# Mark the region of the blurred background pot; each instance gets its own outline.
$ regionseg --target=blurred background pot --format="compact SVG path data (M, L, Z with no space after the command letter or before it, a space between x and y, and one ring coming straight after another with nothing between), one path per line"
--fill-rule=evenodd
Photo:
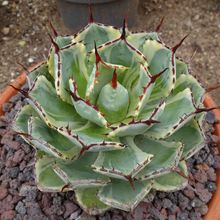
M78 31L88 23L89 5L90 4L92 5L92 9L95 21L100 23L109 24L114 26L121 27L123 18L128 16L128 24L130 28L136 24L137 16L138 0L57 0L58 9L65 25L73 31Z

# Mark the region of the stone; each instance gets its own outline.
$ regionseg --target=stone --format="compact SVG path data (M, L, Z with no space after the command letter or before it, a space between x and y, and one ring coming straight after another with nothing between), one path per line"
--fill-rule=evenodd
M1 220L13 220L16 214L17 213L13 210L9 210L4 212L1 214Z
M170 200L166 198L162 200L162 206L165 208L169 208L173 205L172 204L171 200Z
M0 200L2 200L8 195L8 191L7 188L0 186Z
M16 206L15 209L18 213L23 215L26 214L26 207L25 207L23 202L19 201Z
M74 212L78 209L78 206L74 204L74 203L69 201L65 201L64 204L65 210L64 214L64 218L67 218L68 217Z
M16 164L20 163L23 159L25 155L25 153L22 149L18 149L20 150L16 151L14 155L12 160L14 160L12 161L16 163Z
M32 186L23 184L21 187L19 194L20 196L24 196L26 201L34 201L36 199L37 195L37 190L36 186Z

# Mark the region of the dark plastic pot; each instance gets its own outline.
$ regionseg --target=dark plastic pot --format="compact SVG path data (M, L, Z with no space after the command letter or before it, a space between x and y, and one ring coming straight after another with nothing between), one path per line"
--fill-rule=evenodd
M137 18L137 14L138 0L57 0L58 9L63 20L65 25L73 31L77 31L83 27L88 23L89 11L89 4L93 5L92 6L93 16L95 21L98 22L115 26L120 27L122 26L122 21L124 17L128 17L128 23L129 27L135 26Z

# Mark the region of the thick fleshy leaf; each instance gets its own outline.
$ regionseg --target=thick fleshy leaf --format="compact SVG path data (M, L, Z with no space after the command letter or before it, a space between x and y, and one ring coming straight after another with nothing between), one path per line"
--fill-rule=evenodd
M128 147L120 151L118 151L100 152L98 157L94 164L92 166L96 172L98 172L106 175L112 177L129 180L128 179L129 177L133 177L149 163L152 159L153 155L145 153L138 148L134 143L132 137L130 137L123 140Z
M47 79L48 80L53 83L54 81L53 77L49 74L48 70L48 66L47 66L46 62L44 62L42 63L32 70L27 76L29 88L32 88L34 85L38 77L41 75L45 76Z
M178 129L190 120L195 114L194 114L196 110L194 106L190 89L186 88L184 91L180 92L175 96L167 100L165 108L163 112L158 119L159 123L154 125L146 132L146 136L151 137L158 139L167 137L171 135Z
M113 86L113 82L104 86L101 91L97 102L98 107L100 110L104 115L106 119L109 123L116 123L121 121L125 119L126 117L129 105L129 97L128 92L125 87L123 87L118 81L117 83L116 72L115 75L115 81Z
M17 114L16 116L16 120L14 125L14 129L18 132L28 133L28 121L30 117L33 117L31 116L37 117L38 115L34 109L29 105L25 105Z
M181 60L176 58L176 72L177 78L182 74L189 74L188 68L187 64L182 61Z
M36 164L35 162L36 180L38 188L42 191L51 192L55 192L67 191L71 189L67 187L66 186L67 183L66 183L56 174L52 168L52 166L55 162L55 158L51 157L44 156L42 157L37 157Z
M92 170L91 165L93 164L97 157L97 153L88 153L83 155L79 158L79 159L72 162L58 161L53 167L53 168L56 173L64 182L68 182L71 187L72 188L87 187L102 186L107 184L110 180L108 177L95 172Z
M132 189L129 183L122 180L120 180L112 179L111 183L110 183L102 188L98 194L99 199L106 204L115 208L131 212L144 198L149 192L151 190L152 186L152 182L150 181L137 181L139 180L134 181L134 189Z
M153 75L154 75L162 71L167 68L169 68L156 80L155 85L150 98L152 100L156 99L160 99L168 96L174 87L175 82L176 78L175 56L172 51L167 48L162 44L155 40L151 40L147 39L143 47L143 51L142 52L147 59L147 60L149 64L149 72Z
M154 155L153 160L142 170L134 177L141 180L151 179L169 172L174 168L177 167L183 151L183 147L182 143L178 142L174 142L158 141L149 139L143 136L136 136L135 141L135 143L143 152L148 153Z
M95 104L102 88L108 83L111 82L113 75L114 71L116 71L119 82L120 82L120 79L124 77L127 73L126 70L129 69L125 67L120 65L112 65L108 63L102 62L101 61L94 65L88 81L86 92L86 99L90 101L93 104Z
M58 132L55 130L48 127L41 119L32 117L30 121L29 122L30 131L29 135L31 136L27 137L33 145L41 150L45 151L47 153L59 158L67 160L73 160L79 154L81 147L77 146L66 137L62 135Z
M49 126L50 123L50 125L58 127L64 127L69 126L71 129L80 127L84 125L85 123L82 118L79 117L74 108L74 107L65 102L64 102L58 97L54 88L48 80L43 76L39 76L37 81L36 81L35 85L29 93L29 97L28 100L29 102L32 106L40 115Z
M48 70L48 71L53 78L55 78L55 68L54 64L55 64L54 56L55 52L55 47L54 49L53 44L50 49L50 51L47 62ZM57 44L59 48L62 48L67 46L71 44L73 39L73 37L71 36L56 36L54 40L56 44Z
M154 40L159 40L158 35L158 33L154 32L146 33L148 32L143 32L139 33L130 33L127 37L127 41L136 48L140 50L141 51L143 51L143 46L145 42L147 39Z
M99 188L83 188L81 189L77 189L75 190L75 194L77 201L79 204L88 214L93 215L99 215L108 210L110 207L102 202L101 202L97 196L97 194L99 190Z
M199 124L198 123L195 119L191 119L191 120L173 134L167 140L177 141L181 141L183 143L184 147L182 158L186 160L187 159L189 158L202 148L205 145L204 140L204 135Z
M133 136L145 133L146 131L156 123L160 123L160 121L158 121L158 119L161 115L164 110L165 104L165 102L160 102L159 105L152 109L143 115L146 117L142 119L135 119L128 121L124 121L120 124L119 125L117 124L112 125L113 130L107 135L110 137L116 137Z
M88 72L87 63L86 50L85 46L81 43L76 43L69 46L59 50L57 49L55 50L54 59L55 82L55 86L57 94L61 97L61 99L67 102L71 103L70 96L70 95L67 90L68 90L69 86L69 79L72 78L76 81L78 89L78 92L81 97L85 97L86 87L86 86L88 79Z
M77 88L76 84L74 80L70 79L69 81L71 93L72 98L72 102L78 114L85 119L86 119L102 127L107 127L107 122L105 118L102 114L98 109L97 107L93 105L89 102L84 100L78 95Z
M201 86L198 82L192 75L186 74L181 74L177 79L174 90L173 89L172 95L175 95L182 91L186 88L190 88L192 92L193 100L197 107L200 103L203 102L203 98L205 93L205 89L201 87Z
M105 25L98 23L93 22L89 24L84 28L77 34L76 35L74 39L75 42L83 41L84 45L85 43L86 49L87 51L91 51L94 47L94 42L96 42L97 46L98 46L109 41L115 40L115 39L119 38L121 34L120 33L119 29L114 28L116 27L110 26Z
M188 175L186 163L187 162L183 161L179 164L179 170L181 174L179 174L176 172L172 172L156 178L154 180L153 188L159 191L170 192L170 191L174 191L182 189L186 187L188 183L188 179L187 177Z
M143 63L147 66L147 61L143 54L138 50L128 43L126 40L118 39L113 42L101 45L98 48L100 55L104 61L110 63L120 65L127 67L131 67L138 64Z

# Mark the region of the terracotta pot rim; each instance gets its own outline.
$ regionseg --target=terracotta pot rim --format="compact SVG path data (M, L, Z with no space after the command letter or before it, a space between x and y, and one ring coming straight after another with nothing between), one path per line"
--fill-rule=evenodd
M205 215L204 220L219 220L220 216L220 169L215 170L217 174L217 178L216 182L217 188L215 192L214 192L211 200L209 203L209 209L207 214ZM12 87L8 85L0 96L0 116L4 114L3 107L3 105L9 101L18 91ZM17 88L20 88L25 84L26 80L26 74L27 73L23 72L10 84ZM212 107L217 106L211 97L212 96L206 95L204 101L205 106L208 107ZM215 131L215 135L219 136L220 138L220 125L219 123L214 125ZM215 116L216 119L220 120L220 111L216 108L213 112ZM42 62L41 62L28 69L30 72L42 64ZM220 140L217 145L218 147L219 153L220 151Z

